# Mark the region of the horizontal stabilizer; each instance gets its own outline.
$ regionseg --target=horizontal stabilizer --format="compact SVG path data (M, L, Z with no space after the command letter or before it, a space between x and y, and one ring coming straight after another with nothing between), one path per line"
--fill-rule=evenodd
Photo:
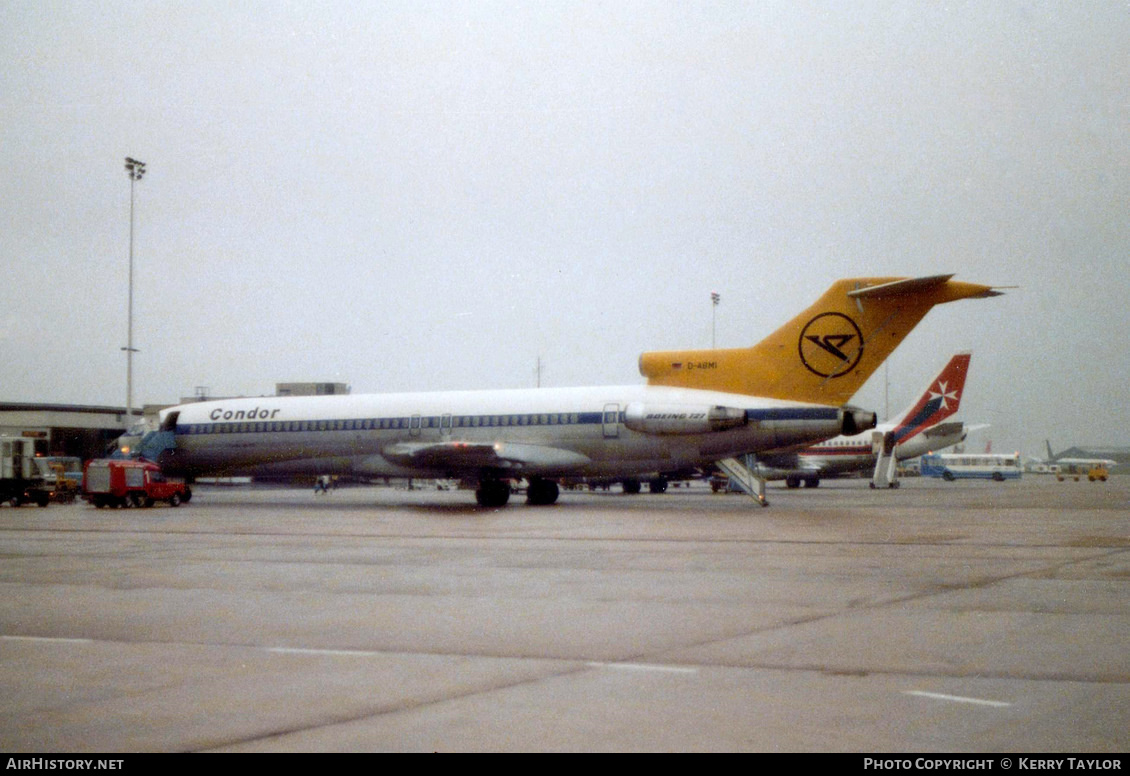
M962 433L963 423L960 421L953 421L940 423L922 432L924 437L928 439L937 438L943 438Z
M848 292L848 296L856 299L883 298L907 294L919 293L944 286L949 282L953 274L915 278L909 278L858 289ZM1003 292L991 287L983 287L977 292L964 294L959 298L987 298L1003 295Z

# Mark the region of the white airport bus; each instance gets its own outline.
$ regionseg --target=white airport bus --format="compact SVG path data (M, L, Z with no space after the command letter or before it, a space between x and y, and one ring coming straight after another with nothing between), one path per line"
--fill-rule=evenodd
M1020 479L1022 475L1022 466L1019 454L929 454L921 457L920 470L922 476L940 477L948 481L971 478L1001 481L1009 479Z

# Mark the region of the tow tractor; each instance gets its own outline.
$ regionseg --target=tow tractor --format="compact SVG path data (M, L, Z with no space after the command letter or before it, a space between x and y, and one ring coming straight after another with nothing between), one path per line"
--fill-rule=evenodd
M82 491L83 471L81 458L70 456L47 456L34 458L39 475L42 479L44 488L48 493L51 501L62 504L71 504Z

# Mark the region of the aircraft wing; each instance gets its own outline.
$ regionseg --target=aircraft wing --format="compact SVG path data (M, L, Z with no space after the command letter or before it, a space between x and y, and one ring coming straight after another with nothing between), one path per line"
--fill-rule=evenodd
M504 442L479 442L444 441L440 442L399 443L388 446L382 452L385 458L401 465L459 473L478 472L484 469L529 470L544 472L580 466L591 461L588 457L572 451L546 446Z

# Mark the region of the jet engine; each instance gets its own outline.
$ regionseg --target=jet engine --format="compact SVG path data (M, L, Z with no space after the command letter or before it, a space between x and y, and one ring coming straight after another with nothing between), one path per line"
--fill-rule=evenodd
M663 435L697 434L729 430L746 424L747 418L745 409L717 406L703 406L672 404L654 404L632 403L625 408L623 424L629 429L643 433Z
M864 431L875 428L877 424L877 413L847 406L841 410L843 419L842 432L843 436L853 436Z

